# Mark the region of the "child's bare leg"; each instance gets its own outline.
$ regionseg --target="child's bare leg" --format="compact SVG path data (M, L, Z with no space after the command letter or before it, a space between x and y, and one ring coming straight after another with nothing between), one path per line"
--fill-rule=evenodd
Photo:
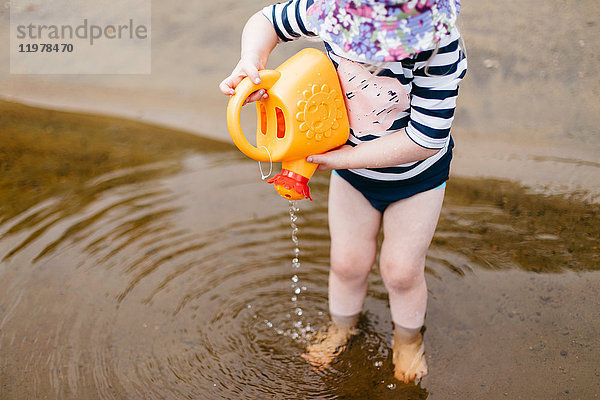
M424 323L427 301L427 290L424 272L426 253L434 233L443 201L444 189L434 189L397 202L389 206L384 213L384 241L382 245L380 261L381 274L389 295L392 318L396 326L394 338L394 361L396 378L406 382L418 380L428 372L424 354L423 340L420 330Z
M329 197L329 210L328 214L331 240L331 265L329 277L329 308L332 315L341 316L350 316L357 315L362 309L367 289L367 277L375 261L377 249L377 236L379 232L381 220L381 213L372 207L362 194L355 189L347 182L336 174L332 174L331 179Z
M317 334L316 341L307 348L307 352L303 357L317 367L324 367L331 363L345 348L350 336L356 332L355 326L366 295L368 274L375 260L377 247L376 240L380 225L381 216L359 192L339 176L332 174L330 186L329 203L329 221L331 237L331 267L329 277L329 306L332 322Z

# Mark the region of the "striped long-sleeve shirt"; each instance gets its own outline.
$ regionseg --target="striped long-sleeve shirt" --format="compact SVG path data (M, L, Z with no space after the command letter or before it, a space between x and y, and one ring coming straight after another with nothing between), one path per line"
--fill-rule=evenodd
M400 61L378 64L375 74L379 76L396 78L410 98L408 108L401 110L395 108L392 125L381 131L371 130L366 134L359 134L351 122L351 130L348 144L353 146L405 129L408 136L416 143L424 148L441 150L434 155L424 160L391 167L354 169L349 170L361 176L379 181L396 181L403 180L407 183L443 175L447 177L453 144L450 132L455 110L459 84L466 73L467 65L466 58L459 45L460 34L456 28L450 34L440 40L438 51L431 50L422 52ZM280 41L289 41L301 38L313 38L317 35L309 29L305 13L314 0L292 0L287 2L265 7L262 12L272 23ZM335 44L324 42L329 56L336 66L345 59L356 61Z

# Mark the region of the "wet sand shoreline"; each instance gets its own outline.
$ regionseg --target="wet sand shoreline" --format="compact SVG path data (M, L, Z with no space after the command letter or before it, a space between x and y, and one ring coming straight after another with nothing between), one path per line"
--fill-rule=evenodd
M548 141L542 146L535 145L535 140L521 140L517 143L483 133L455 128L453 134L456 144L452 169L452 176L475 178L494 178L514 181L528 187L535 193L572 195L576 194L593 203L600 203L600 164L596 148L577 145L563 140ZM25 82L16 84L0 93L0 99L51 109L120 117L185 131L208 138L231 143L224 123L226 103L207 101L201 105L197 99L187 99L167 93L149 91L131 92L106 88L87 88L83 85L70 86L63 84L45 83L41 85Z

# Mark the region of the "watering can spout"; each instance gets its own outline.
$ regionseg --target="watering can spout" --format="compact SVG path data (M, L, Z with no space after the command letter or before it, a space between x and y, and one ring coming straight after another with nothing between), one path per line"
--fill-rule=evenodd
M282 161L282 172L266 182L274 184L276 191L283 197L289 200L298 200L306 198L312 200L308 183L319 164L308 163L303 157L299 159L286 161Z
M260 70L261 84L255 84L248 78L244 78L237 87L235 95L231 97L227 111L227 122L230 134L235 144L244 154L256 160L282 162L282 172L267 182L273 184L280 195L288 200L311 199L308 182L319 165L306 162L306 157L313 154L319 154L340 146L346 142L349 134L349 124L342 91L335 68L327 56L319 50L308 48L299 52L274 70ZM268 94L268 98L256 102L257 112L257 121L256 146L249 143L241 129L240 118L241 107L248 96L259 89L265 89Z

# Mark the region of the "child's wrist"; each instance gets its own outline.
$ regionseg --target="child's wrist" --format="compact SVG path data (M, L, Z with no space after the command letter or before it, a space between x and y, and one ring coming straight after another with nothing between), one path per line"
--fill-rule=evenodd
M262 54L258 51L254 50L245 50L241 52L240 59L243 60L248 60L262 69L266 66L269 54Z
M360 164L360 153L356 151L358 150L358 146L352 146L346 145L344 148L343 157L344 169L354 168L358 168L355 166Z

